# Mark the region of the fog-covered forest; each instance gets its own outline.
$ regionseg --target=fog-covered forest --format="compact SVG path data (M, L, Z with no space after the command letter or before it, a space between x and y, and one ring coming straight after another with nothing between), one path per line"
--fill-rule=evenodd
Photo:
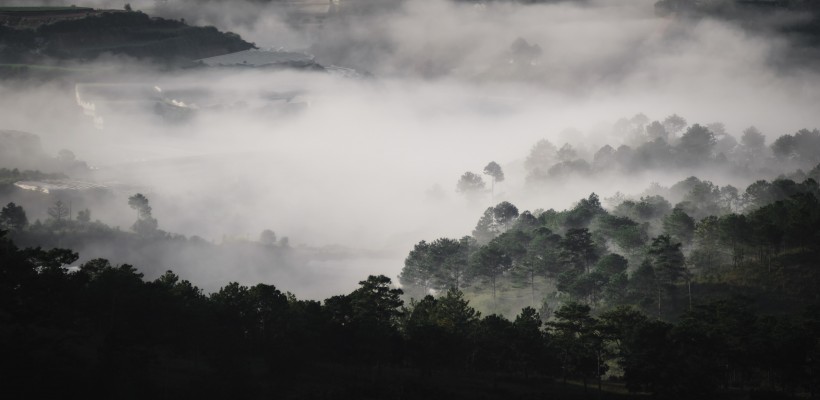
M384 0L89 0L84 2L0 0L0 368L9 398L250 398L359 399L592 398L768 399L817 397L820 380L820 91L820 3L810 0Z

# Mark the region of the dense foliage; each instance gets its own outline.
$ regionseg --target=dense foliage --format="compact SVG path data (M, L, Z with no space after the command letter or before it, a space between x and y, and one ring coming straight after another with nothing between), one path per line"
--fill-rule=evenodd
M815 394L820 330L817 263L820 258L820 189L814 179L757 181L741 194L692 177L670 187L685 199L674 206L659 195L624 201L607 211L594 193L567 211L522 211L507 201L487 209L470 237L419 242L408 256L397 290L385 276L370 276L353 292L319 301L301 300L268 284L246 286L233 282L208 295L170 271L150 282L135 267L94 259L72 268L79 255L66 249L17 248L5 230L0 235L0 340L9 393L52 396L181 397L383 398L393 392L396 398L475 397L476 391L499 398L536 392L570 396L615 385L668 398L712 397L729 390L794 394ZM111 230L83 210L76 220L67 220L55 204L46 223L30 224L23 208L10 202L0 212L0 224L16 238L37 242L45 232L64 229L82 236L82 229ZM138 218L130 232L116 234L148 241L186 240L158 230L147 197L137 194L128 199ZM524 293L526 306L510 320L497 312L509 312L509 293ZM484 317L470 301L492 295ZM266 230L260 239L260 247L275 244L275 233ZM738 199L725 201L729 191Z
M534 386L562 393L560 383L544 386L547 381L592 383L614 368L630 390L651 392L671 398L710 394L722 387L733 387L804 392L814 389L820 320L816 307L786 316L756 314L749 299L736 298L695 306L674 324L653 319L631 308L621 307L593 316L589 305L568 301L545 325L536 310L525 307L513 321L495 314L482 317L456 288L406 304L385 276L369 276L350 294L334 296L323 302L300 300L265 283L249 287L231 283L209 295L170 272L149 283L130 265L115 266L99 258L75 268L65 268L77 260L77 254L67 250L20 249L0 233L0 332L7 394L24 395L136 398L155 397L254 397L275 395L281 398L384 398L386 392L397 398L429 398L445 393L457 398L469 398L474 392L434 384L436 376L447 376L450 384L482 376L489 377L494 389L514 378L518 388ZM488 394L503 398L511 392L502 390ZM430 384L411 385L419 378Z
M598 150L573 147L569 142L558 148L545 138L533 145L524 165L527 172L527 182L534 187L545 186L574 179L596 176L617 176L624 173L628 174L667 171L672 172L685 171L692 174L714 173L746 179L800 169L810 169L820 163L820 131L804 129L777 137L770 145L766 145L766 137L754 126L745 129L740 137L736 137L727 132L723 124L718 122L702 125L697 123L690 125L683 117L673 114L660 121L653 121L644 114L638 114L630 118L622 118L613 125L611 140L622 142L614 145L604 144Z
M665 190L668 196L682 199L674 207L661 195L645 196L636 200L622 199L608 212L594 193L567 211L520 212L506 201L487 209L470 236L459 239L441 238L431 242L420 241L407 257L400 279L406 291L416 297L454 287L474 296L491 295L493 312L507 312L525 304L550 310L567 301L579 301L601 310L624 305L634 305L666 319L672 319L692 302L712 298L728 286L734 291L799 304L815 300L820 278L816 271L820 253L820 188L816 182L820 169L815 167L801 184L786 178L754 182L742 192L731 186L720 187L692 176ZM498 306L499 297L508 303Z

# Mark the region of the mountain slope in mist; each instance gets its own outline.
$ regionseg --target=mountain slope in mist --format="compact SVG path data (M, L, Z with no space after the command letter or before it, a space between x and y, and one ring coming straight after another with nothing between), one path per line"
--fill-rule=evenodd
M89 12L85 17L59 20L33 27L22 24L13 24L19 19L25 19L30 17L14 15L24 12L6 11L0 7L0 15L5 17L0 25L0 58L5 63L38 63L63 60L92 60L104 54L120 55L149 60L163 64L181 65L194 60L252 48L253 44L245 41L236 34L220 32L215 27L191 27L180 21L152 17L140 12L107 11L103 12Z
M349 289L360 276L377 273L395 276L412 245L425 238L464 236L487 207L506 200L524 209L565 209L594 190L604 199L620 193L638 194L654 181L666 186L692 175L726 186L745 187L750 179L775 177L769 174L727 174L726 164L699 161L683 164L665 148L620 137L612 122L640 111L657 119L677 112L694 122L723 121L726 135L737 138L752 124L772 143L780 135L818 127L818 73L809 69L781 69L772 64L792 45L780 36L766 37L718 19L661 18L654 14L653 0L597 0L529 5L493 1L482 5L437 0L405 2L387 11L328 16L319 23L294 23L267 1L181 1L156 2L148 14L239 33L247 40L268 48L313 49L319 64L364 66L377 77L363 82L322 74L262 69L161 69L115 58L72 65L96 72L47 83L32 78L23 88L15 78L0 82L0 104L5 128L39 133L51 155L66 147L94 167L96 180L122 182L149 196L162 229L219 243L220 238L256 238L265 228L288 234L292 246L361 248L390 257L378 260L347 259L314 264L317 268L338 265L355 272L328 284ZM116 88L122 82L182 95L172 98L199 106L194 116L178 122L157 117L153 102L141 108L127 102L111 102L112 113L101 130L94 127L77 103L77 83ZM608 164L599 156L599 174L557 176L567 168L555 168L556 179L528 182L527 151L542 138L560 146L568 142L582 160L596 167L594 154L606 144L616 150L625 144L659 162ZM469 200L455 192L457 180L465 171L479 171L491 160L503 167L507 178L490 193ZM125 230L134 222L125 200L119 197L106 206L87 206L96 218ZM270 106L272 93L299 92L304 109L284 117ZM31 219L46 219L54 198L31 205ZM115 1L92 1L87 5L119 7ZM212 268L228 280L236 270ZM174 267L179 261L169 258L155 268ZM548 177L552 162L540 169Z

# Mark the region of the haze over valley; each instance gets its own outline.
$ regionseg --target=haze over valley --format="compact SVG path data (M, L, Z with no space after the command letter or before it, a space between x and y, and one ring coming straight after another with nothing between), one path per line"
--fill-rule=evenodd
M553 337L570 308L595 320L622 306L673 330L698 306L739 294L758 301L748 309L777 316L813 304L817 263L817 183L820 179L819 8L815 1L568 0L564 1L351 0L315 1L242 0L86 1L81 4L0 0L0 194L2 238L22 248L69 249L79 254L74 259L45 252L67 280L131 264L149 286L168 278L168 269L200 291L197 298L222 304L229 283L273 285L294 313L310 313L310 299L327 314L368 290L395 295L383 333L413 347L413 311L450 301L466 301L487 318L538 320L537 337ZM580 383L605 378L626 390L670 396L682 381L628 381L626 350L593 373L587 364L554 361L553 371L529 366L525 352L498 362L503 373L559 377ZM733 388L808 395L818 378L808 372L787 385L789 371L758 379L766 367L755 364L701 393ZM428 368L413 357L365 354L361 365ZM678 275L663 272L679 253ZM476 356L469 359L470 371L483 371ZM639 286L652 270L656 286ZM547 353L561 347L547 339Z
M673 19L656 17L650 2L560 3L530 6L429 1L400 3L390 9L337 17L329 15L319 24L288 24L278 7L246 3L227 9L221 2L161 2L144 6L164 17L193 13L184 20L239 33L258 47L314 52L317 64L348 66L369 75L358 79L314 71L226 68L154 72L154 66L131 62L127 56L103 54L95 59L61 61L82 70L74 79L3 85L4 127L38 134L49 154L68 148L94 168L93 180L125 182L148 191L163 230L220 241L223 236L254 239L264 228L289 236L292 245L341 246L378 257L364 262L342 261L332 266L346 270L347 281L334 280L327 289L310 291L324 296L350 287L366 273L397 274L407 250L418 239L435 235L466 235L485 206L504 199L524 209L563 209L593 191L606 198L619 191L637 196L653 181L668 185L689 176L693 171L642 171L640 178L572 179L535 190L526 186L523 163L531 146L544 137L559 147L569 142L588 160L600 146L630 143L611 128L618 119L641 113L659 121L675 112L701 124L721 122L735 138L753 124L769 138L817 126L817 74L798 65L781 68L776 60L789 50L787 42L712 19ZM162 118L146 98L146 107L127 107L114 101L100 113L105 125L97 128L78 108L72 82L157 87L168 92L198 89L212 93L188 96L194 111L180 122ZM466 200L454 191L457 177L495 159L508 173L493 199ZM93 210L102 221L125 228L131 223L124 201ZM722 184L749 184L755 177L738 178L716 170L703 176ZM297 107L286 110L272 95L298 91ZM325 265L308 264L318 275ZM106 9L118 4L88 4ZM270 13L249 12L260 6Z

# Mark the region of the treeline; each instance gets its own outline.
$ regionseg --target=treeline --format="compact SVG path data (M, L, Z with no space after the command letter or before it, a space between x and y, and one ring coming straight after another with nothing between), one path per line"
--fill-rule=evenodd
M195 275L199 277L198 284L208 289L214 289L224 284L222 277L228 274L234 279L246 282L256 282L267 276L289 275L293 281L310 279L310 272L302 268L320 249L293 249L287 236L279 236L267 228L256 238L223 236L220 242L209 241L198 236L185 236L160 229L158 220L153 217L151 203L143 194L135 194L129 198L129 206L136 214L133 224L123 230L118 226L111 226L97 219L92 209L76 207L83 202L75 201L73 210L70 197L57 194L51 204L40 213L31 216L21 204L11 202L0 208L0 229L6 230L10 239L22 247L71 248L81 253L87 258L104 258L142 266L141 272L151 277L159 276L170 267L185 275Z
M393 287L389 277L371 275L353 292L319 301L299 299L268 284L248 286L233 282L208 294L170 271L148 282L134 266L94 259L75 267L79 254L64 249L18 248L4 230L0 237L0 367L6 372L6 392L18 397L59 397L176 398L181 397L374 398L407 398L622 397L615 390L654 394L660 398L717 398L742 393L759 398L817 394L820 327L818 264L820 260L820 193L814 168L800 184L785 177L772 181L758 181L742 192L692 177L637 200L622 200L608 212L594 193L569 210L522 212L506 201L487 209L470 237L421 242L410 252L400 278L404 290ZM0 224L17 238L46 231L69 233L64 239L96 226L87 210L70 220L56 203L47 222L31 226L21 205L7 204L0 212ZM178 240L159 230L147 197L135 194L128 200L137 217L129 236L145 242ZM519 292L531 306L509 313L517 304L504 297ZM259 246L285 246L268 230L261 235ZM474 307L483 295L489 314L484 316ZM681 199L675 207L660 194Z
M810 168L820 163L820 131L803 129L791 134L782 135L768 146L765 137L755 126L745 129L739 139L728 133L722 123L698 124L689 125L683 117L673 114L661 121L652 121L645 115L639 114L631 118L618 120L612 128L612 135L623 143L614 147L607 144L592 152L574 147L568 143L559 148L546 139L537 142L532 148L525 162L528 183L536 185L543 182L575 176L588 176L618 172L629 173L648 171L678 171L682 169L693 172L702 170L719 171L738 176L757 176L802 168Z
M621 197L607 200L614 202L611 211L606 210L594 193L566 211L542 210L520 212L512 203L503 202L486 210L471 235L458 239L442 238L417 243L407 257L399 280L410 296L418 298L435 291L442 292L451 287L464 290L485 309L507 313L524 305L540 307L545 316L565 301L578 301L604 311L622 305L632 305L669 321L691 305L716 297L726 290L750 294L775 304L789 303L804 304L818 299L820 250L819 166L808 172L792 174L805 178L800 184L785 177L770 181L758 180L742 192L731 186L720 187L692 176L668 188L654 187L655 194L632 200ZM674 206L661 194L681 200Z
M13 397L220 398L276 397L281 398L507 398L526 395L597 396L606 375L635 392L651 392L665 399L715 395L725 388L763 393L816 393L820 321L817 307L783 316L757 315L749 300L733 299L694 307L673 324L660 321L624 306L592 317L589 306L571 301L558 309L546 324L533 308L524 308L513 321L497 315L481 316L456 289L405 304L388 277L372 275L353 292L319 301L300 300L265 283L249 287L231 283L209 295L171 272L149 282L131 265L114 266L100 258L69 269L79 255L68 250L19 249L0 232L0 344L5 393Z
M40 137L34 134L18 131L0 129L0 184L4 185L0 189L5 191L7 185L13 184L15 180L30 180L67 178L64 174L70 174L80 178L89 172L88 165L83 161L78 159L72 151L65 149L60 150L56 156L46 153L43 148Z
M542 4L565 3L585 3L587 0L490 0L486 1L476 0L453 0L457 2L472 3L506 3L531 4Z
M741 20L752 17L763 18L771 16L772 11L791 12L816 13L820 8L820 4L813 0L723 0L704 2L692 0L660 0L655 3L655 11L659 16L680 15L706 15L734 20ZM811 26L813 21L793 21L798 26Z

